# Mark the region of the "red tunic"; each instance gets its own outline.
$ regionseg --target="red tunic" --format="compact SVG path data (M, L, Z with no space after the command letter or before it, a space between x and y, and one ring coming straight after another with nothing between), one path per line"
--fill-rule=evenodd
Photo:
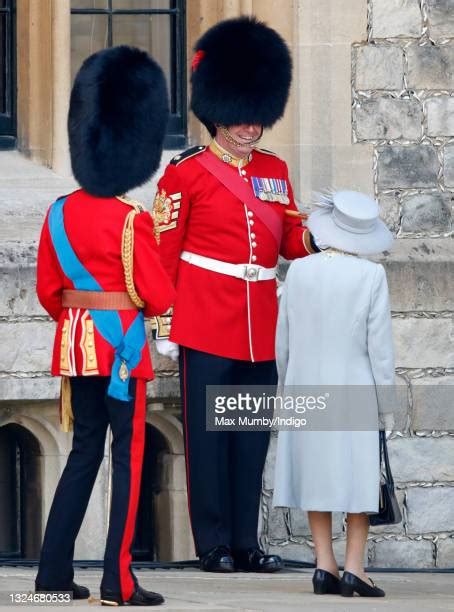
M93 375L110 376L114 357L114 349L97 331L87 310L75 308L62 308L62 289L74 289L74 285L64 274L58 261L51 239L47 216L43 226L38 250L37 273L37 294L42 306L57 323L51 371L53 375ZM121 259L121 247L123 227L131 206L115 198L100 198L92 196L81 189L67 196L64 210L65 228L72 246L79 259L105 291L126 291L123 265ZM134 221L134 284L139 295L145 303L144 315L149 317L165 312L174 299L175 293L173 286L159 259L158 247L154 235L153 221L148 211L136 214ZM141 361L131 373L131 377L153 379L153 373L149 347L147 342L142 351ZM136 315L134 310L121 310L120 316L125 333Z
M239 173L252 188L251 177L284 179L288 185L290 204L258 201L260 205L273 207L279 214L283 227L280 248L264 223L197 161L197 157L206 147L197 147L171 160L159 182L153 215L160 231L160 251L163 264L176 285L177 292L171 324L170 340L184 346L224 357L252 361L271 360L275 358L275 332L278 309L275 280L250 282L201 268L181 260L180 255L183 250L234 264L252 263L271 268L277 265L279 253L286 259L302 257L311 253L309 230L302 226L300 219L286 215L285 209L297 210L288 178L286 163L273 154L259 150L253 151L249 162L241 170L230 165L232 173ZM166 337L165 326L158 326L158 337Z

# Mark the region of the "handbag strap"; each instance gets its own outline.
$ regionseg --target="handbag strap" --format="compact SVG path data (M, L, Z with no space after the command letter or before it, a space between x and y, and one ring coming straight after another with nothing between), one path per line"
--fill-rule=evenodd
M383 430L379 430L380 442L380 454L384 462L385 466L385 471L387 482L393 486L394 486L394 482L390 466L388 452L386 436L386 432Z

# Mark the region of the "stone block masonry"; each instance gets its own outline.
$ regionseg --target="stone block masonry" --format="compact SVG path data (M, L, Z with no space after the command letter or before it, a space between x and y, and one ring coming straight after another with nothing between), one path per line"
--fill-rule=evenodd
M392 251L379 258L386 268L390 290L398 381L404 385L396 428L389 441L389 449L403 520L401 524L370 529L366 564L377 567L454 568L454 251L453 228L454 178L454 2L450 0L368 0L368 26L363 40L352 43L351 89L352 93L352 142L373 145L374 187L383 218L397 238ZM263 543L286 558L314 561L313 543L304 513L294 509L272 509L273 471L276 441L273 435L264 478L263 515ZM333 515L334 546L338 560L342 563L346 532L342 514Z
M393 251L377 258L385 265L390 291L398 379L404 390L398 407L397 424L389 443L403 523L370 530L366 563L377 567L454 568L454 428L453 424L454 354L454 246L453 234L454 158L454 0L360 0L362 10L368 5L368 22L363 35L351 35L351 80L338 81L328 92L344 97L347 129L335 138L336 146L325 152L338 164L336 148L341 139L352 140L373 169L375 193L383 216L397 238ZM53 325L36 300L34 284L37 238L45 209L60 193L67 193L74 188L45 169L26 162L18 153L3 153L0 164L5 176L0 179L0 211L3 215L0 230L0 324L1 346L0 397L3 416L21 410L28 417L37 417L56 427L58 381L48 376ZM314 550L306 514L296 509L272 509L276 435L273 435L264 477L260 534L264 547L287 558L314 561ZM178 373L174 363L153 353L156 379L149 387L149 395L158 401L163 418L179 402ZM340 513L333 515L334 548L342 563L346 532L344 517ZM305 120L312 125L314 140L297 144L317 148L323 137L323 130L306 113ZM149 203L153 189L147 186L137 198ZM334 3L322 2L317 7L321 19ZM310 58L316 46L307 45L302 53ZM336 127L336 121L327 114L326 122L330 130ZM318 78L326 83L327 75L322 70ZM314 167L304 167L302 172L315 173ZM313 102L324 105L321 94ZM295 83L300 76L295 62ZM53 489L45 494L49 504ZM352 99L350 130L350 91Z

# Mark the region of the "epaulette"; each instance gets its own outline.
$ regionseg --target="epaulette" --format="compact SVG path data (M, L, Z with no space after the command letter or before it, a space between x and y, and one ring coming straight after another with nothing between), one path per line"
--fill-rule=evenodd
M174 165L178 165L184 161L204 151L207 148L204 146L199 146L192 147L181 153L175 156L170 160L170 164Z
M139 202L132 199L125 195L121 195L123 196L116 196L116 200L117 199L126 204L132 207L137 213L143 212L146 210L143 204Z
M269 155L279 158L279 156L275 153L269 150L261 148L255 148L256 151Z

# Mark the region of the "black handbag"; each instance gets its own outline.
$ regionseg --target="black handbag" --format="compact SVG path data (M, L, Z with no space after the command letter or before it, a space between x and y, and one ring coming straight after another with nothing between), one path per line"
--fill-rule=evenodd
M372 526L395 524L402 522L402 516L395 493L394 486L394 482L389 462L385 430L379 430L380 459L380 469L382 477L380 484L380 496L379 509L378 513L369 514L369 524ZM382 473L382 466L385 468Z

